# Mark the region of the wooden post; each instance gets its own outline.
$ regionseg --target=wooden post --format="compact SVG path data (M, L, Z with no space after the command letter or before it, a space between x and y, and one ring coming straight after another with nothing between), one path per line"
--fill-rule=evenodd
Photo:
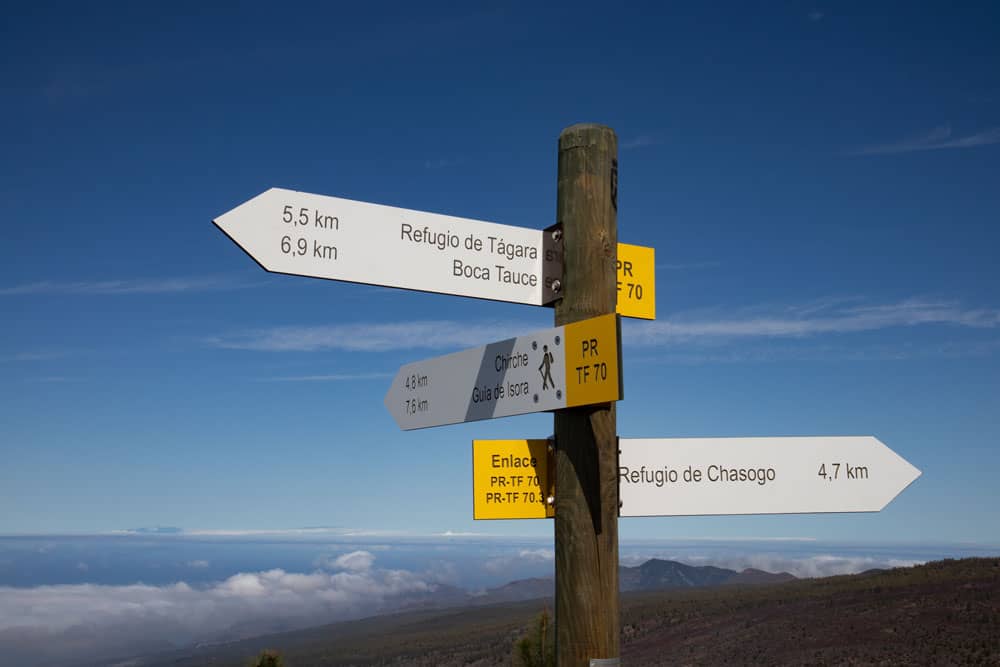
M611 403L555 411L554 424L556 445L555 560L556 594L556 655L558 667L588 666L591 659L617 659L620 654L617 453L615 404ZM560 135L558 161L557 222L562 224L564 263L561 300L554 309L556 326L616 311L617 196L617 138L612 129L589 123L566 128Z

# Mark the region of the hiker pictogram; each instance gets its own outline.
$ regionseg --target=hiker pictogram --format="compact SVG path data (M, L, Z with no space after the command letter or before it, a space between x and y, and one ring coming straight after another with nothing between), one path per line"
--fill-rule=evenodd
M551 388L555 388L555 384L551 374L551 365L554 360L552 353L548 351L547 345L543 345L542 363L539 367L539 371L541 372L543 383L542 389L547 390L551 384Z

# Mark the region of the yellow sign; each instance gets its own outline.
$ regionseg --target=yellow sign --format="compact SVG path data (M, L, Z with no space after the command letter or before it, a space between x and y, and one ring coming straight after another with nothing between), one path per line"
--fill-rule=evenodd
M516 519L549 518L554 516L554 506L548 503L548 498L554 494L554 474L550 475L550 456L547 440L473 440L473 493L474 519Z
M565 361L566 407L615 401L622 398L621 381L619 370L618 316L610 314L565 325Z
M617 305L616 312L623 316L643 319L654 320L656 303L655 294L655 249L647 247L619 243L617 247Z

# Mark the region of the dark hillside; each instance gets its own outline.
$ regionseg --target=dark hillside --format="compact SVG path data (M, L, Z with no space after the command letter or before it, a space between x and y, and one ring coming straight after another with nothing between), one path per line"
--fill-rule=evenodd
M798 578L788 572L772 573L752 568L748 568L725 581L726 584L743 585L777 584L796 580Z
M971 559L930 563L921 566L746 589L714 589L668 598L644 592L631 596L623 606L624 653L631 665L721 664L908 665L919 664L1000 664L1000 559Z
M727 585L708 588L674 588L662 591L627 593L622 596L623 665L809 664L814 665L901 665L1000 664L1000 559L965 559L864 574L750 586ZM265 647L280 649L288 667L351 665L510 665L512 644L551 601L534 601L379 617L190 651L126 664L134 666L180 667L242 665Z

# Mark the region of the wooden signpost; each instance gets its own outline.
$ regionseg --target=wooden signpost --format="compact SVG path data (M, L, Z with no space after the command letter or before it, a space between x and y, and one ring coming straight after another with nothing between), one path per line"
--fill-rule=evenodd
M213 219L214 224L267 271L542 306L555 306L554 328L402 366L384 398L388 411L403 430L542 411L554 412L554 438L473 442L473 514L476 519L554 518L556 598L556 657L559 667L613 667L620 664L618 558L618 516L737 513L877 511L921 473L874 438L823 438L679 440L617 440L615 401L622 399L620 317L656 319L655 251L651 248L617 243L618 172L617 139L612 129L588 123L566 128L559 137L556 224L543 231L274 188Z

